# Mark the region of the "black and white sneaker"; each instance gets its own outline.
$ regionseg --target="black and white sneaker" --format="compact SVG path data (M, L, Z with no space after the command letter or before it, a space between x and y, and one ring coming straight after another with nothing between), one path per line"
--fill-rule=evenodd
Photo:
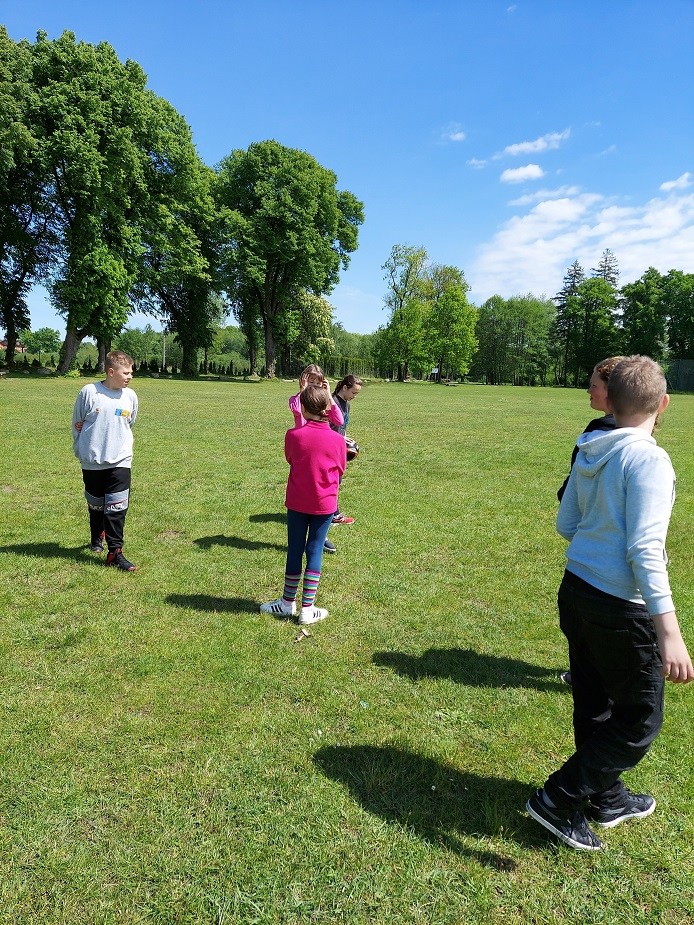
M121 547L109 552L106 559L106 565L116 567L123 571L132 572L136 571L136 566L124 557Z
M603 849L603 844L589 827L585 815L579 810L575 810L567 816L560 815L546 804L542 796L543 791L539 788L526 804L526 809L530 816L568 845L579 850L597 851Z
M572 681L571 674L570 670L565 670L560 672L559 679L565 684L570 687L572 687Z
M326 553L333 554L337 552L337 548L330 540L326 539L324 543L323 551Z
M105 530L100 535L92 539L90 546L90 551L97 553L102 553L105 547L104 543L105 539Z
M605 828L612 828L629 819L647 817L655 811L656 801L652 796L645 794L635 794L627 789L623 805L616 808L604 809L594 806L589 806L587 814L592 821Z

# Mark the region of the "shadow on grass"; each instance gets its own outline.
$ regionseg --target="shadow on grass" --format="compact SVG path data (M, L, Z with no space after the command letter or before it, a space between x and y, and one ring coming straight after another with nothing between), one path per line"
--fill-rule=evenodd
M250 515L248 519L250 522L261 523L277 522L286 525L286 513L280 512L272 512L270 513Z
M517 865L513 859L482 846L489 839L510 838L525 847L535 848L545 843L543 832L535 832L533 823L524 815L523 809L530 792L528 785L518 781L463 772L450 765L392 746L336 746L320 748L313 756L314 763L326 776L342 783L364 809L390 823L402 826L428 842L476 859L480 863L498 870L513 871ZM461 840L471 837L481 841L480 847L472 847Z
M4 553L42 558L60 558L82 563L93 562L97 564L103 564L104 558L89 553L87 546L69 547L63 547L56 543L46 542L47 543L19 544L0 547L0 553Z
M286 544L279 544L247 539L242 537L221 535L201 537L194 540L194 543L203 549L208 549L216 545L248 550L275 549L282 551L286 551Z
M226 612L239 613L256 612L259 606L256 600L240 598L226 598L200 594L170 594L164 599L167 603L177 606L208 612Z
M560 681L555 670L542 667L518 659L482 654L470 649L428 649L420 657L402 652L375 652L371 660L377 665L392 668L396 674L418 680L427 677L450 679L461 684L486 687L529 688L545 691L568 690Z

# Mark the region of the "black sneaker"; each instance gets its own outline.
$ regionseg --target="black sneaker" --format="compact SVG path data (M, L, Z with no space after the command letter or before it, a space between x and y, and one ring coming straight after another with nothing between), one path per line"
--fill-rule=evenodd
M103 532L97 537L92 539L90 546L90 551L97 553L102 553L104 549L105 532Z
M565 684L570 687L572 686L572 681L571 674L570 670L566 670L561 672L559 676L561 681Z
M622 806L605 810L595 806L589 806L587 813L592 821L605 828L611 828L629 819L647 817L655 811L656 801L652 796L645 794L635 794L628 790L625 794L625 799Z
M323 551L327 553L337 553L337 548L330 540L326 539L324 543Z
M526 803L526 809L529 815L565 843L576 849L594 851L602 849L603 845L599 839L589 827L584 814L579 810L575 810L567 817L559 816L556 811L547 806L542 797L542 790L538 789L535 793Z
M117 549L108 553L106 560L106 566L114 566L124 571L131 572L135 571L136 567L133 563L126 559L122 552L122 548L117 548Z

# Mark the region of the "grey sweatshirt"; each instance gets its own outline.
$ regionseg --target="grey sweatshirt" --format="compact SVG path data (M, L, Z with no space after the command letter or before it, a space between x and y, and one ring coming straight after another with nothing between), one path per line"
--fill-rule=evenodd
M133 444L132 428L136 420L138 409L138 400L134 390L127 388L114 390L107 388L102 381L84 386L77 396L72 417L73 447L75 455L79 460L83 469L92 470L132 466ZM75 424L84 420L84 425L80 433L75 428Z
M609 432L598 431L581 435L577 442L579 451L557 514L557 531L570 542L567 551L567 569L598 589L621 599L645 604L650 614L655 615L674 610L667 571L666 536L675 495L675 474L669 457L644 430L637 428L620 428Z

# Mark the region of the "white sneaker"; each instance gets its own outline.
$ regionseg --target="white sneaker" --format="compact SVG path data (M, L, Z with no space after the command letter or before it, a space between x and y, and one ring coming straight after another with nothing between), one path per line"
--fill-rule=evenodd
M294 602L289 603L283 599L279 599L271 602L261 604L260 611L264 613L270 613L277 617L281 617L292 616L296 614L296 603Z
M325 619L328 615L328 609L312 606L310 607L303 607L298 621L300 625L306 625L315 623Z

